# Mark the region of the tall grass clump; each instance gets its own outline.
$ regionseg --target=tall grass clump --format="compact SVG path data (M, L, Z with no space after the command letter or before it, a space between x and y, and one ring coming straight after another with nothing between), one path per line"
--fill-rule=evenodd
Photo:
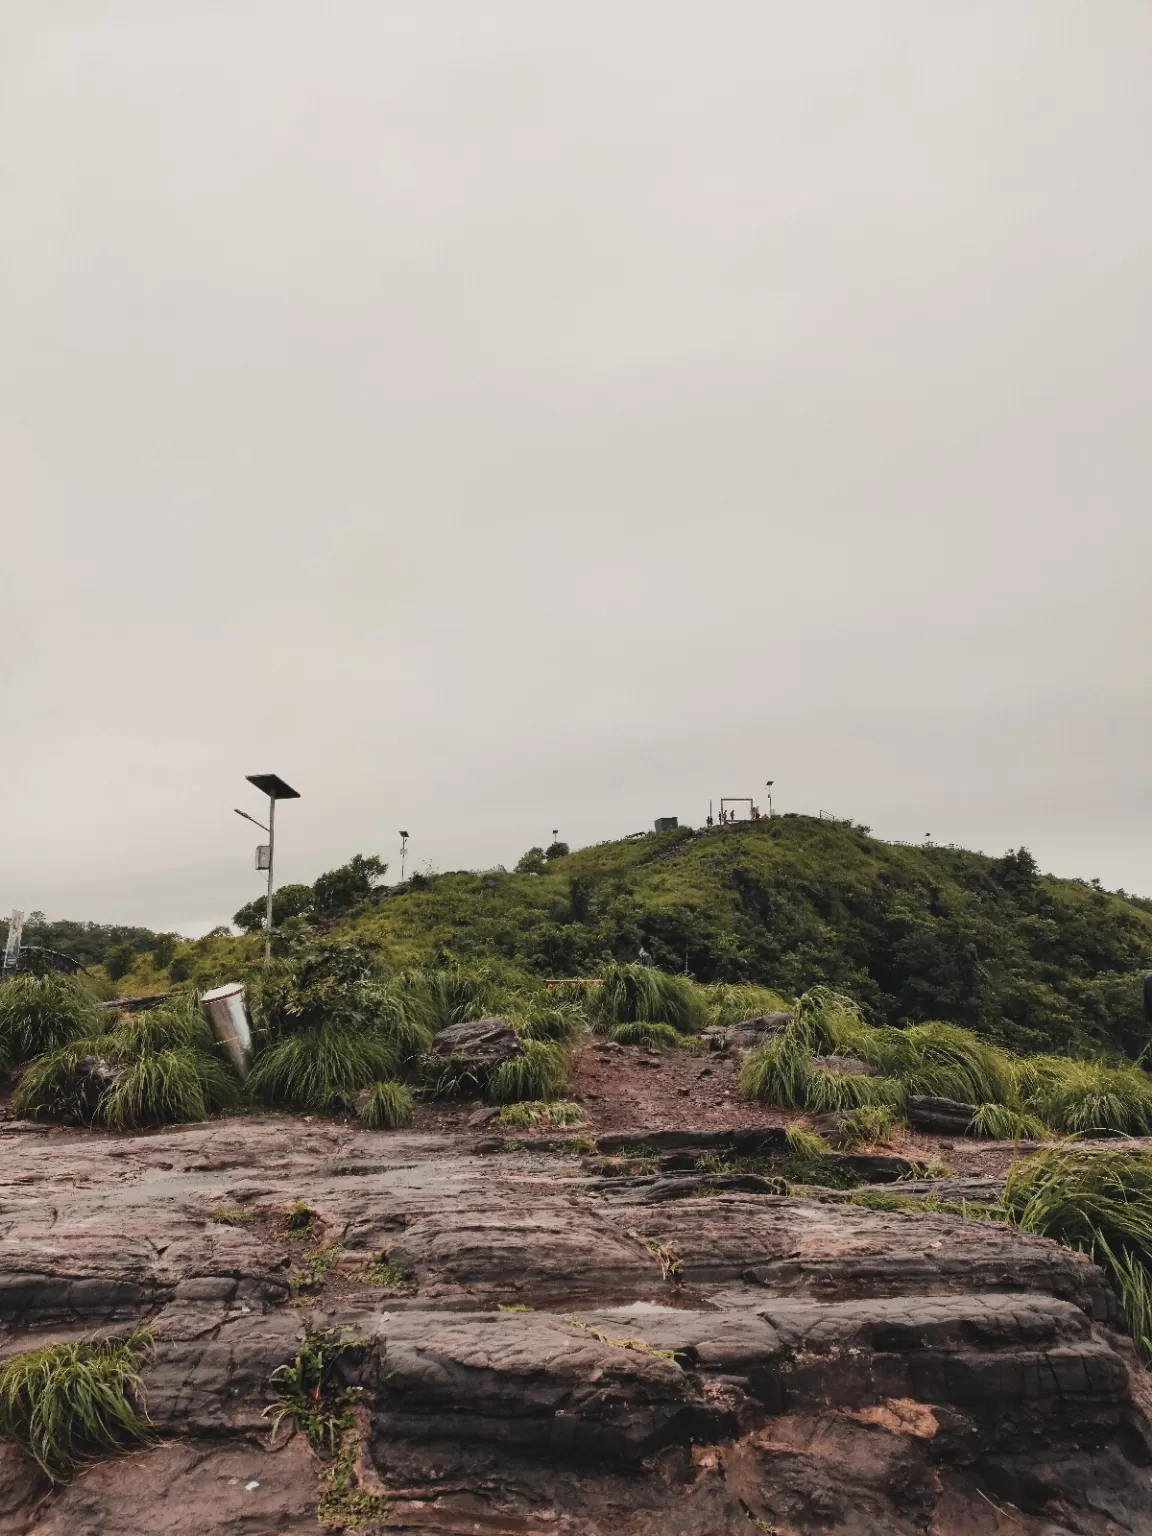
M489 1103L502 1104L518 1101L545 1101L559 1098L567 1085L569 1068L568 1054L562 1045L530 1040L523 1042L521 1053L502 1062L486 1074L482 1095Z
M868 1031L856 1041L861 1053L887 1076L898 1078L910 1094L942 1097L973 1104L1011 1102L1017 1091L1012 1057L966 1030L947 1023L933 1022L902 1029L887 1028Z
M48 1051L59 1049L73 1040L97 1033L108 1016L83 985L71 977L50 973L41 976L19 973L0 982L0 1068L24 1063Z
M804 1107L815 1113L824 1113L859 1110L867 1106L885 1107L894 1111L902 1107L905 1097L904 1086L897 1079L834 1071L820 1066L821 1058L817 1057L808 1076Z
M1018 1088L1022 1105L1054 1130L1075 1133L1105 1130L1136 1136L1152 1135L1152 1078L1136 1065L1118 1067L1054 1056L1039 1056L1026 1059L1019 1067Z
M156 1009L129 1016L103 1014L104 1032L73 1041L32 1061L22 1074L13 1101L16 1112L30 1117L103 1125L116 1130L202 1120L237 1103L240 1087L229 1061L215 1041L192 993Z
M1105 1270L1122 1300L1130 1332L1146 1361L1152 1361L1152 1156L1143 1151L1110 1148L1092 1151L1065 1146L1047 1149L1014 1164L1007 1178L1000 1208L1006 1218L1025 1231L1040 1234L1087 1253Z
M882 1104L872 1104L849 1109L837 1118L837 1139L842 1149L852 1151L862 1146L873 1145L884 1142L896 1131L904 1128L904 1122L893 1106Z
M356 1094L378 1080L391 1078L400 1065L400 1054L394 1043L385 1037L336 1023L291 1034L266 1046L256 1060L248 1079L249 1092L264 1103L301 1112L325 1113L346 1108Z
M80 1463L150 1442L152 1437L143 1408L144 1396L139 1366L152 1336L145 1330L137 1330L124 1340L92 1339L45 1345L39 1349L11 1356L0 1367L0 1436L24 1445L51 1482L62 1483Z
M414 1103L411 1091L401 1083L393 1081L379 1081L373 1083L356 1098L356 1110L359 1121L367 1129L396 1129L409 1125L413 1117Z
M414 1010L418 1010L431 1034L455 1024L483 1017L497 1011L505 1000L506 992L494 975L484 967L468 969L454 965L406 972L401 978L399 995L407 998Z
M996 1103L985 1103L976 1106L970 1129L971 1134L998 1140L1043 1140L1047 1134L1047 1127L1037 1116L1015 1106Z
M640 1046L650 1050L655 1049L678 1048L683 1042L684 1038L672 1025L647 1021L635 1021L616 1025L610 1032L610 1038L618 1044Z
M526 1002L508 1013L509 1021L522 1038L564 1044L573 1044L583 1035L587 1026L587 1019L583 1008L575 1002L538 1003Z
M871 1032L859 1006L853 999L826 986L819 985L811 988L798 999L792 1011L792 1023L789 1027L798 1041L814 1054L859 1054L856 1048Z
M635 964L612 964L606 967L601 984L592 994L591 1005L596 1027L607 1033L616 1025L638 1022L662 1023L670 1025L680 1033L696 1033L703 1027L706 1017L704 1001L699 991L688 978L669 974L652 967Z
M788 1011L790 1005L780 994L768 988L752 984L710 983L697 987L704 1005L707 1022L719 1026L727 1026L767 1014Z
M815 1059L810 1049L790 1026L763 1045L748 1053L742 1066L739 1083L741 1092L745 1097L787 1108L807 1108Z

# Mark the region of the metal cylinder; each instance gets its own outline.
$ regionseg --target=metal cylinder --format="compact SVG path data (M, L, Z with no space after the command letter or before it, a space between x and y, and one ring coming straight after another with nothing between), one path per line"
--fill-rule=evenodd
M245 1004L245 988L243 984L227 984L202 995L200 1001L214 1034L227 1051L241 1077L246 1076L250 1066L252 1053L251 1030Z

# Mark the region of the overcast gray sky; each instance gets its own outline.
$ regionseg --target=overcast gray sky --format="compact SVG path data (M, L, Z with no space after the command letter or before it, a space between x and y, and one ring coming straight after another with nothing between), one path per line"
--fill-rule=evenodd
M0 451L3 460L0 906L202 932L256 894L246 772L276 770L304 793L282 812L280 877L304 880L362 850L394 858L399 827L436 869L507 864L554 828L573 845L624 834L667 814L700 824L712 798L775 786L776 808L852 816L887 837L1032 848L1045 867L1152 893L1152 195L1152 6L1142 0L619 0L0 0Z

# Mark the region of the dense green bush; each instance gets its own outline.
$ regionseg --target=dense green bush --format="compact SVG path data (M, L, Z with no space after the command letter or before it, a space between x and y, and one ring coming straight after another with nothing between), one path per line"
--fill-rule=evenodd
M539 846L532 846L522 855L515 866L515 873L520 874L544 874L547 869L547 859L543 847Z
M127 1016L104 1014L102 1033L82 1037L34 1059L23 1072L12 1101L18 1113L37 1118L104 1125L117 1130L199 1120L238 1103L240 1088L226 1055L220 1050L202 1016L195 997L190 994L156 1009Z
M84 986L73 978L51 973L41 976L19 973L0 981L0 1070L6 1065L18 1065L81 1036L98 1031L107 1016Z
M288 883L275 890L273 896L273 928L278 929L290 918L307 915L313 910L314 900L313 886ZM267 910L266 896L261 896L246 904L234 914L233 921L243 932L258 932L264 928Z
M721 983L704 985L700 989L708 1024L727 1026L767 1014L789 1011L790 1003L778 993L768 988L746 983Z
M334 1022L290 1033L265 1045L257 1057L247 1082L252 1096L271 1106L303 1112L322 1113L345 1109L359 1092L378 1080L392 1077L400 1066L400 1052L391 1040L366 1030L357 1030Z

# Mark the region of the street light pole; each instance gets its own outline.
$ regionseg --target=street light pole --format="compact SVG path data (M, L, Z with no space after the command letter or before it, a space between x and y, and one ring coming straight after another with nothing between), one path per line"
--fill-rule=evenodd
M267 871L267 887L265 921L265 963L270 962L273 922L275 807L278 799L300 798L298 793L275 774L247 775L248 781L269 797L269 821L266 829L269 837ZM256 821L241 810L236 813L250 820Z
M268 831L269 837L268 871L266 901L265 928L265 963L269 963L271 956L271 949L273 918L274 841L275 837L275 812L276 798L270 798Z
M766 787L768 791L768 813L770 819L773 815L772 800L772 796L771 792L774 781L766 781Z

